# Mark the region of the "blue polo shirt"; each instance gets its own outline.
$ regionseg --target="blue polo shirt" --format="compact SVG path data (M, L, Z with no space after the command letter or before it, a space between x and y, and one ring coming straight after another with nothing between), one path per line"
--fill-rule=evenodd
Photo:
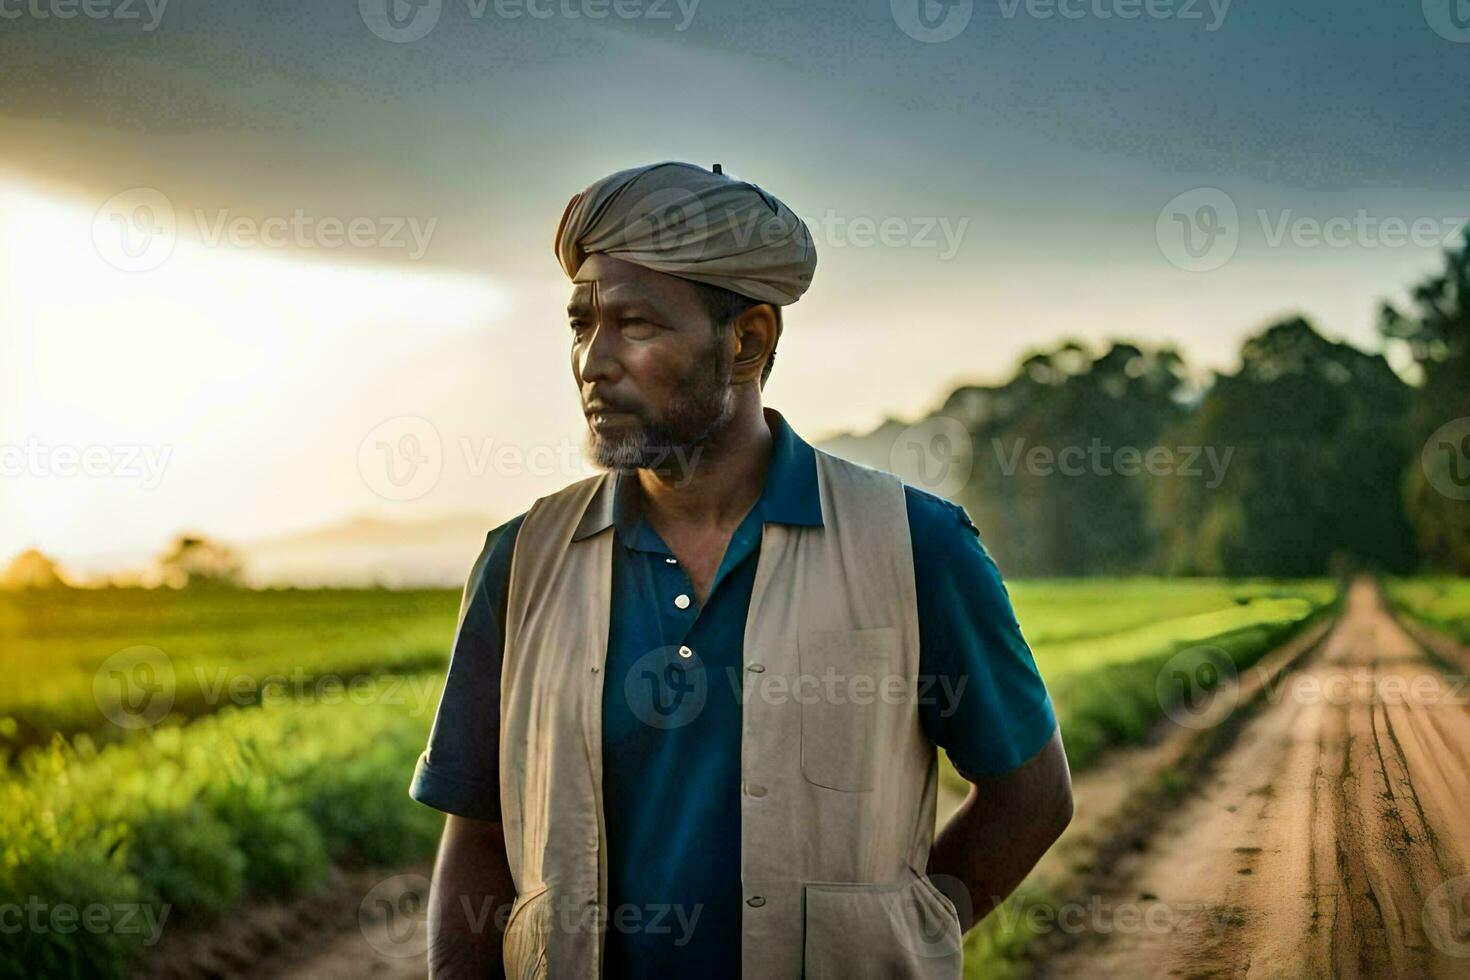
M612 595L603 698L604 802L608 844L608 927L605 944L605 976L697 975L703 979L740 976L742 888L740 878L740 732L744 632L764 523L821 526L815 451L772 411L773 454L762 493L731 538L706 600L700 605L682 565L641 515L637 480L619 476L615 487ZM924 730L964 774L1001 775L1029 759L1045 745L1056 726L1053 709L999 573L963 508L918 488L905 486L915 570L920 641L919 713ZM523 514L491 532L467 582L446 685L426 751L420 760L410 790L412 798L444 812L498 821L499 684L511 557Z

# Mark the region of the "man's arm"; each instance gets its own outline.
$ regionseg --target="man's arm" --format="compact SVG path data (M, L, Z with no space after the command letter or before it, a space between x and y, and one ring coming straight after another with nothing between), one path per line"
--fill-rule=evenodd
M949 894L960 912L962 933L984 918L1020 884L1069 823L1073 812L1070 773L1058 727L1049 742L1030 760L1004 775L976 777L961 773L972 785L967 798L938 834L932 847L927 870L937 886ZM957 884L968 894L954 894Z
M502 929L515 893L504 843L501 822L448 815L434 868L428 908L429 949L428 954L430 976L436 980L457 980L461 978L503 977Z

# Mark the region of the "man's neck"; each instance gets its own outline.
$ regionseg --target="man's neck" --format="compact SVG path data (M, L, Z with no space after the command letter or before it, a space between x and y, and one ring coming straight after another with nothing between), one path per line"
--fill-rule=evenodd
M729 425L673 470L658 472L646 468L637 471L646 517L656 527L670 527L734 530L760 495L771 460L773 437L758 400L738 408Z

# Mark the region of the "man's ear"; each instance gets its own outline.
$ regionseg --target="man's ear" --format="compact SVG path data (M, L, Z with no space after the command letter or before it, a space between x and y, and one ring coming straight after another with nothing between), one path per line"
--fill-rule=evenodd
M775 307L767 303L761 303L747 309L736 317L731 327L738 344L732 367L732 383L742 383L748 381L759 383L763 367L775 349L781 332L781 322Z

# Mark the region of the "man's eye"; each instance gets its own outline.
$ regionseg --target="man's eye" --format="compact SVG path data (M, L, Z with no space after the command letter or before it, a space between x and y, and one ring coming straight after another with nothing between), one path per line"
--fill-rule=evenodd
M570 322L570 328L575 333L580 333L589 326L588 322L575 320Z

